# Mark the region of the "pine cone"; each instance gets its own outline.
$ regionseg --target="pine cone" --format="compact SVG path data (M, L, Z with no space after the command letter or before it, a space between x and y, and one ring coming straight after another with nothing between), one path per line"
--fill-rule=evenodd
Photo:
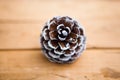
M70 63L77 59L83 51L85 49L85 45L86 37L84 35L84 31L82 26L78 24L78 22L67 16L62 16L64 17L55 17L47 22L44 27L42 31L41 40L42 49L43 49L45 55L50 61L60 63Z

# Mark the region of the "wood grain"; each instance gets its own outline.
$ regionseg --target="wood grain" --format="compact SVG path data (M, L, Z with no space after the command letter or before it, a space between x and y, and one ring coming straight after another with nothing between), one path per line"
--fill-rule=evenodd
M59 80L82 80L89 80L93 79L102 80L119 80L120 78L120 50L89 50L85 51L82 55L75 63L71 64L63 64L65 65L60 64L52 63L47 60L43 55L41 51L31 51L27 50L29 51L1 51L0 54L0 80L8 80L6 79L15 80L45 80L49 78L49 80L54 80L52 79ZM116 76L117 74L117 78Z
M0 80L55 80L120 80L120 26L120 1L118 0L63 0L11 0L0 0ZM60 64L52 63L47 60L42 53L42 51L37 49L40 49L40 42L39 38L44 24L46 21L54 16L58 16L58 15L62 16L66 16L66 15L74 18L78 20L85 27L87 39L87 50L83 52L82 56L74 63L72 64Z
M44 1L37 1L39 0L31 1L25 0L21 1L17 0L12 0L14 1L0 1L0 44L0 49L34 49L39 48L39 36L43 27L44 23L50 18L57 15L67 15L75 18L79 21L81 21L81 24L85 27L86 31L87 41L87 48L120 48L120 26L120 9L117 7L120 7L119 2L120 4L120 1L106 1L108 0L102 1L99 0L95 1L93 0L89 1L87 0L83 1L75 0L77 1L72 0L68 1L54 1L56 0L50 1L52 2L46 0Z
M1 46L0 44L0 49L36 49L40 48L40 36L42 29L42 25L43 27L42 22L40 25L39 23L37 24L31 23L33 24L0 24L1 28L0 26L0 38L1 36L0 42ZM94 48L92 47L101 48L120 48L120 37L119 37L120 35L119 26L115 26L114 30L112 26L99 26L95 27L97 26L92 26L92 28L88 29L90 28L85 27L86 29L87 44L87 48Z
M13 1L5 0L7 1L1 0L0 3L0 20L18 20L36 20L47 19L57 15L67 15L72 17L72 16L77 18L81 20L82 22L90 19L91 20L98 20L94 22L99 22L97 21L103 19L107 20L112 19L110 18L114 19L113 21L117 19L118 21L120 17L120 11L118 7L120 6L119 3L120 1L118 0L114 1L110 0L111 1L105 0L83 0L85 1L79 0L62 0L58 1L54 0L48 1L50 0L41 0L43 1L36 0L32 1L26 0L18 1L20 0L11 0ZM87 23L89 22L85 22L83 23Z

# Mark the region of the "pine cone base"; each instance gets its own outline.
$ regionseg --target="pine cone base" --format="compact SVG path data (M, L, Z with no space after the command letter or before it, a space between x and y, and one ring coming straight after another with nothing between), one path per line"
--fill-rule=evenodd
M71 18L67 16L60 17L58 16L56 17L55 17L48 21L45 25L42 31L41 37L40 39L42 47L43 52L46 57L52 62L61 63L71 63L77 59L85 49L85 45L86 39L83 27L75 20L74 20Z

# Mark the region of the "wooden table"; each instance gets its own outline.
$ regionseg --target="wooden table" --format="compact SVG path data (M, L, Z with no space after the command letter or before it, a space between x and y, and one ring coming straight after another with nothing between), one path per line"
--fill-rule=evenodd
M0 80L120 80L120 1L118 0L63 0L33 0L35 1L29 0L0 0ZM43 26L46 21L54 16L58 15L62 16L66 15L75 18L82 23L86 30L87 42L87 47L86 52L85 50L83 54L75 63L71 64L57 64L49 62L43 55L41 49L40 50L39 37L40 33Z

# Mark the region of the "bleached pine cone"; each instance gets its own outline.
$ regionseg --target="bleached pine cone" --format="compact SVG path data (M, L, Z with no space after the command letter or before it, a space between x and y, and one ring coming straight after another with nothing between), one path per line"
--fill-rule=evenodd
M82 26L78 24L78 22L67 16L62 16L64 17L57 16L59 17L55 17L47 22L44 27L42 31L41 40L42 49L43 49L45 55L50 61L60 63L70 63L77 59L83 51L85 48L85 44L86 38L84 32L84 30Z

